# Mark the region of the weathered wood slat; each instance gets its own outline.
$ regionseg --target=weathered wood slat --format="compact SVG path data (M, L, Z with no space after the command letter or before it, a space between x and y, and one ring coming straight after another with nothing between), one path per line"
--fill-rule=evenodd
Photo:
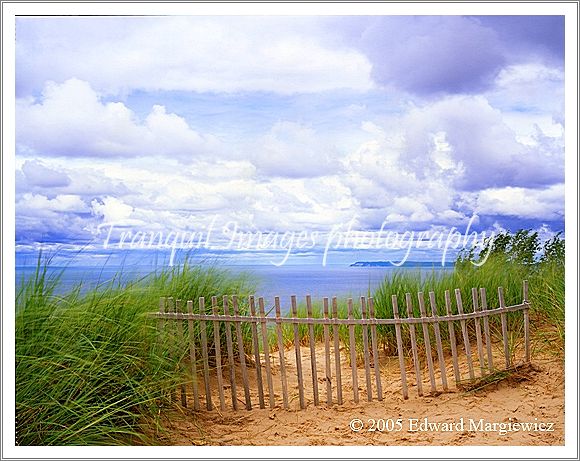
M433 325L436 341L437 352L442 385L444 391L448 391L448 384L446 372L446 368L445 359L443 351L440 327L439 323L435 322ZM429 294L431 317L438 317L438 311L436 301L435 294L432 290Z
M302 366L302 361L300 345L299 328L299 324L297 320L293 326L294 340L296 363L299 397L300 408L302 409L306 408L304 393L303 371ZM291 308L293 317L297 319L297 303L296 296L292 294L291 299Z
M244 343L240 323L235 323L236 334L237 336L238 347L240 366L242 374L242 379L244 387L244 394L246 407L247 411L252 409L251 398L249 384L249 380L246 363ZM234 313L237 317L239 314L239 310L238 299L236 295L232 295L232 300Z
M327 404L332 406L332 381L331 358L330 350L329 331L329 325L324 323L323 328L324 341L325 353L325 376L326 388ZM329 319L329 301L328 297L323 297L323 315L325 319Z
M350 357L352 376L353 398L355 403L359 403L358 379L356 357L355 334L355 328L354 324L349 324L349 343ZM353 318L353 301L350 297L347 302L348 304L348 318L351 319Z
M226 343L228 355L229 372L231 396L232 406L234 410L238 410L237 390L235 372L235 363L231 327L231 323L227 320L229 316L229 305L227 296L223 296L222 299L223 310L226 321L225 320Z
M177 353L177 357L181 368L183 352L182 348L184 344L183 325L183 320L179 319L180 320L176 320L177 328L177 342L178 346ZM185 409L187 407L187 403L186 384L182 383L180 387L181 404ZM174 311L176 313L181 312L182 306L181 300L177 299L175 302Z
M265 408L264 394L262 373L261 364L259 344L259 338L257 326L257 323L251 322L252 340L255 364L257 385L258 385L258 393L259 405L261 409ZM256 313L255 302L254 296L249 296L248 302L250 307L250 313L252 317L256 317Z
M430 385L431 393L436 393L437 391L432 354L430 335L427 322L422 324L423 335L426 357L427 364L430 381ZM418 295L419 306L421 318L426 318L426 311L423 292L419 292Z
M474 371L471 353L471 348L468 330L467 329L466 320L460 320L466 356L466 360L468 365L469 376L471 381L475 381L475 376ZM455 289L455 293L458 311L461 314L463 314L463 307L461 293L460 289Z
M216 364L216 373L218 384L218 393L220 404L220 408L222 411L225 410L225 405L224 386L222 369L221 348L220 327L220 323L214 319L213 323L214 345L215 356ZM218 315L218 302L216 296L212 296L211 300L212 306L212 311L214 315Z
M478 354L478 358L480 365L480 375L483 377L486 373L485 362L484 357L482 337L481 328L481 319L479 318L474 319L475 325L477 348ZM478 292L477 288L472 288L472 297L474 312L480 311L479 310Z
M188 320L188 326L189 344L190 358L192 373L192 384L194 400L194 408L196 411L200 410L200 405L199 396L197 367L196 346L193 318L192 320L191 316ZM193 301L189 300L187 303L187 310L189 314L193 314Z
M264 301L263 297L259 297L258 301L261 324L262 341L263 347L264 359L266 375L268 387L269 402L270 408L275 408L275 396L274 391L272 374L271 367L270 350L269 345L265 310Z
M418 354L416 335L415 324L409 324L410 335L412 352L415 371L417 390L419 396L423 395L421 367ZM407 315L412 316L414 315L412 302L410 293L406 293L406 299Z
M377 333L377 328L375 324L371 324L371 340L373 359L373 363L376 383L377 393L377 398L379 401L383 401L383 395L380 369L378 348ZM371 296L369 299L369 312L370 320L375 320L375 315L374 300Z
M484 328L484 332L486 340L487 364L487 368L490 373L494 370L491 336L488 316L483 317ZM488 310L486 298L486 292L485 288L480 288L480 294L482 311L486 311Z
M314 324L308 324L309 338L310 356L313 393L314 405L317 406L319 405L319 394L317 372L316 354L314 332ZM313 316L311 297L310 294L306 296L307 314L307 318L312 320Z
M511 365L511 359L510 354L508 333L507 318L506 313L500 314L504 352L506 367L506 369L509 369ZM498 292L499 302L500 308L504 308L505 306L504 294L503 287L499 287Z
M277 338L279 351L280 365L280 373L281 377L282 391L283 405L285 409L289 409L288 400L288 389L285 364L283 336L281 318L281 313L280 302L279 297L275 296L275 307L277 324L276 325Z
M335 361L336 379L337 399L337 403L342 406L343 403L342 387L341 366L340 343L339 334L339 325L335 323L333 326L333 341ZM338 319L338 315L337 298L333 296L332 301L332 315L334 320Z
M201 342L203 363L204 373L204 378L206 401L206 407L209 411L213 409L211 392L209 370L209 360L207 338L206 325L206 321L200 321L200 336ZM199 312L205 312L205 301L203 297L199 297Z
M523 313L524 319L524 334L525 356L525 362L530 364L531 358L530 336L529 313L529 309L524 309ZM523 286L523 304L529 303L528 290L528 281L524 279Z
M452 320L451 303L451 299L449 290L445 290L445 300L447 319L447 323L451 349L452 353L452 357L454 374L456 385L460 384L461 378L460 371L458 363L458 358L456 341L455 330L454 325Z
M363 343L364 364L365 368L365 373L367 392L367 399L369 402L372 401L372 388L370 368L370 355L369 351L368 330L368 325L363 325L362 329ZM367 306L366 299L363 295L360 298L362 319L367 319Z
M404 353L402 342L401 325L400 323L396 323L395 326L396 337L400 371L401 377L403 399L408 399L408 389L406 375L406 369ZM392 305L394 318L398 320L399 318L399 314L397 296L392 294Z

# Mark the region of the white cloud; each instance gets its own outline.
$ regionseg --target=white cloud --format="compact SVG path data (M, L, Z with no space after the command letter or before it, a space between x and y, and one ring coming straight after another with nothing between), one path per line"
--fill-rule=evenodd
M120 225L125 225L138 224L141 222L132 219L134 208L115 197L107 196L100 200L95 199L91 202L92 212L97 216L103 217L103 223L117 223Z
M558 220L564 217L564 203L565 191L564 184L556 184L543 189L536 189L517 187L493 188L466 195L466 199L475 210L480 214L511 216L521 218L527 218L543 220Z
M37 153L47 155L77 157L115 157L145 155L171 156L184 160L190 160L201 153L207 154L219 151L219 143L215 137L202 135L193 130L183 118L175 114L167 113L163 106L155 105L150 113L143 122L139 121L134 113L122 103L118 102L105 103L87 82L72 78L60 85L53 82L47 84L39 102L28 99L18 99L16 108L17 132L16 137L17 143L26 154Z
M53 212L59 212L63 213L67 212L78 213L88 212L89 208L79 196L67 194L59 195L51 199L44 195L39 194L25 193L17 202L16 206L20 214L26 215L32 213L32 215L50 214Z
M347 47L337 48L326 44L322 33L311 18L239 17L96 18L68 20L56 19L18 19L18 33L17 64L21 85L38 88L46 80L63 81L73 76L90 82L100 91L111 94L117 94L134 90L177 90L205 92L267 91L286 94L315 92L346 88L364 91L372 86L370 75L371 65L363 54ZM83 28L83 35L79 36L78 27Z

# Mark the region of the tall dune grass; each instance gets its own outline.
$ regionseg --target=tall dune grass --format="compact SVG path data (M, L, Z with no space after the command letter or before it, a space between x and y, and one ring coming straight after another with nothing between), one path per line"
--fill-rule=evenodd
M190 299L222 293L243 295L251 291L249 280L243 277L234 277L222 270L213 268L203 269L186 264L178 268L167 269L126 285L118 284L119 276L108 283L84 292L81 284L65 295L57 295L61 274L51 275L47 261L39 261L35 275L18 287L16 303L16 395L17 442L22 445L98 445L147 443L142 426L154 426L159 411L171 404L171 390L191 377L184 375L179 365L180 357L168 354L163 343L157 341L156 322L146 314L157 310L160 295Z

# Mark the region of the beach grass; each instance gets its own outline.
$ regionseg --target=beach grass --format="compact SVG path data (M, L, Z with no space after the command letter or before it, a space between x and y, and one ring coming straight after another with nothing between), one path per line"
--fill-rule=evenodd
M163 408L171 405L171 390L190 378L180 366L182 356L168 353L167 344L159 341L156 322L147 314L157 310L160 296L190 299L221 293L237 293L242 295L254 291L247 278L234 276L217 268L200 268L185 264L177 268L167 268L131 283L121 285L119 276L98 287L84 291L82 283L64 295L57 294L62 273L49 272L50 260L39 257L36 273L18 288L16 302L16 399L17 443L21 445L114 445L147 443L144 427L155 427L157 418Z

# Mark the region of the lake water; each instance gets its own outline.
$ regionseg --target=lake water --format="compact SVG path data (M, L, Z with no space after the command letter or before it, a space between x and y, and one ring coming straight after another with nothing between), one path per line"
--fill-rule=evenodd
M273 304L274 296L279 296L283 299L287 299L292 295L297 295L302 301L308 293L316 300L326 296L359 297L375 290L385 278L394 271L419 271L423 274L453 270L448 267L444 268L436 265L432 267L356 267L341 265L331 265L324 267L320 265L287 265L278 267L269 265L237 266L218 266L235 274L243 272L251 274L258 284L256 295L264 297L269 305ZM138 279L156 270L150 266L134 266L122 268L118 266L90 267L70 266L64 269L57 267L50 268L50 272L54 274L63 270L58 292L65 293L81 282L84 289L90 289L101 283L106 283L121 272L123 283ZM25 279L34 275L35 267L27 266L17 266L16 271L17 285Z

